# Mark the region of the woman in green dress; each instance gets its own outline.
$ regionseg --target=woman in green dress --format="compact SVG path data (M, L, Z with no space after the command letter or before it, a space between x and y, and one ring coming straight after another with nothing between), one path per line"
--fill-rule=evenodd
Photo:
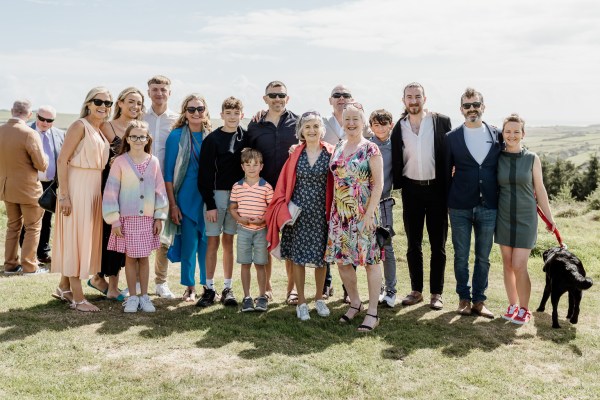
M554 231L555 226L549 204L548 196L543 181L541 163L537 155L522 147L522 141L525 135L524 121L518 114L512 114L504 120L502 133L506 146L499 159L497 175L499 190L499 198L495 240L500 246L503 261L504 281L509 303L508 308L503 318L517 324L526 324L531 318L529 307L531 284L527 268L528 258L537 238L537 204L551 223L550 231Z

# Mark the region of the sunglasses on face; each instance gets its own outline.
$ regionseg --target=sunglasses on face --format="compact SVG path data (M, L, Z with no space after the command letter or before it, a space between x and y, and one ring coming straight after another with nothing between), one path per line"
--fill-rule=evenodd
M88 102L92 102L94 105L98 107L102 105L103 104L107 107L112 107L113 103L113 101L107 100L96 99L92 99Z
M350 106L352 106L360 110L364 111L363 107L361 103L353 102L352 103L348 103L344 104L344 109L346 109Z
M353 97L352 96L350 93L338 93L336 92L331 95L332 98L338 99L342 97L345 99L349 99Z
M268 93L267 96L272 99L278 98L283 99L287 97L287 94L285 93Z
M471 107L471 105L474 109L478 109L481 107L482 103L480 102L474 102L470 103L463 103L462 106L465 110L469 110Z
M134 142L138 141L143 142L142 143L147 141L148 140L148 136L140 136L133 135L129 136L129 138L132 142Z
M37 115L37 119L42 122L45 122L50 123L54 122L54 119L50 119L42 117L39 115Z
M205 107L203 106L199 106L197 107L186 107L186 111L191 114L194 114L196 111L201 114L201 113L205 111Z

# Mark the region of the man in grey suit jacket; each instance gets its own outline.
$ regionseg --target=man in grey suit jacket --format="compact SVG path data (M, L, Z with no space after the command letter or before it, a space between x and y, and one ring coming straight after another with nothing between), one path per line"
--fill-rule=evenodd
M64 140L65 132L52 126L56 117L56 109L51 106L45 105L39 107L36 116L36 121L29 126L38 132L42 141L44 153L49 161L47 170L44 172L38 172L38 177L42 184L43 190L49 187L56 174L56 158L59 154ZM51 231L51 224L53 215L51 212L45 211L43 216L39 243L37 249L37 253L38 261L45 263L51 263L51 249L49 244ZM21 234L20 243L22 245L24 237L24 229Z

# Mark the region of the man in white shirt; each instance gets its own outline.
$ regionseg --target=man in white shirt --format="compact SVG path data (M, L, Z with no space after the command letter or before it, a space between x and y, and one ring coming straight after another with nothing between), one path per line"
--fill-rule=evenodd
M42 189L45 190L50 186L57 173L56 168L57 159L64 141L65 132L53 126L56 116L56 111L54 107L47 105L43 105L38 108L36 115L36 121L29 126L38 132L42 141L44 154L49 160L47 171L38 171L38 177L42 185ZM37 253L38 261L45 264L51 263L51 257L50 238L53 213L45 211L42 220L39 243L37 249ZM22 246L25 235L24 228L21 233L20 244Z
M428 111L424 107L426 100L424 88L419 83L413 82L404 87L403 101L405 110L392 131L392 157L394 180L394 187L402 190L403 218L407 239L407 259L411 283L411 292L401 301L404 306L413 305L423 301L423 258L422 245L424 224L426 224L431 248L430 275L430 308L438 310L443 308L442 296L446 261L445 245L447 240L448 222L445 194L445 134L452 129L448 116Z
M171 94L171 80L163 75L158 75L151 78L148 82L148 95L151 100L151 106L145 114L144 119L149 125L150 132L153 138L152 153L158 158L162 172L164 173L164 164L166 141L171 131L171 126L178 120L179 115L168 108L168 100ZM155 274L156 294L161 297L171 299L175 297L170 290L167 282L168 264L167 253L169 248L169 244L161 243L161 247L157 250L155 258Z
M323 117L323 120L326 131L324 138L325 141L333 145L335 145L346 137L342 127L342 116L345 105L350 102L353 102L353 98L350 89L346 86L342 84L338 84L332 89L329 101L333 108L332 114L329 118Z

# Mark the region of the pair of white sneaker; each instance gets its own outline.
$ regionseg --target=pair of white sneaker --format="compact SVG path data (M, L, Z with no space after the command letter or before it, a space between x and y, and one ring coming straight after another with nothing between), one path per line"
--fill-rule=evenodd
M307 304L303 303L296 307L297 316L300 320L305 321L310 320L309 309ZM330 315L330 311L326 304L324 300L317 300L315 303L315 309L317 310L317 314L322 317L327 317Z
M140 310L144 312L148 312L152 313L156 311L156 310L151 300L147 294L140 296L134 295L130 296L125 300L124 305L124 313L134 313Z
M159 297L167 299L173 299L176 297L175 296L171 291L169 287L167 282L160 284L156 284L155 294ZM121 291L121 294L126 297L129 296L129 292L128 288L125 288L125 289ZM136 293L140 293L141 291L140 284L138 281L136 284Z

